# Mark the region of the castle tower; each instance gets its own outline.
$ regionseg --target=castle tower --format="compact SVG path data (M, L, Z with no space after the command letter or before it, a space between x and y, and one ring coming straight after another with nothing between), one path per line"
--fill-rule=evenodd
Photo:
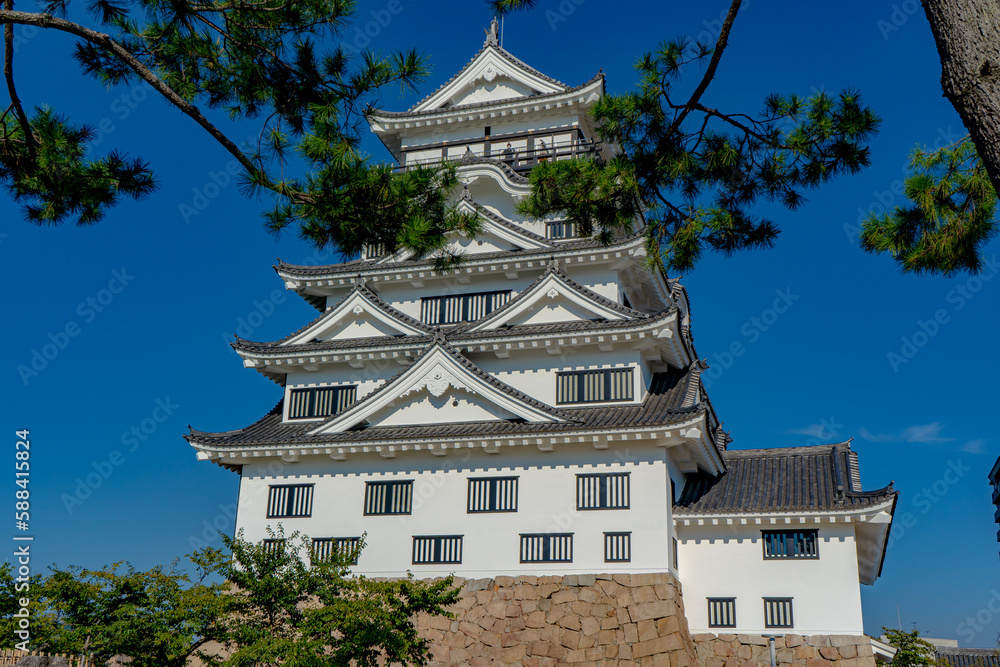
M745 455L733 452L699 377L708 366L698 360L690 334L690 306L686 289L646 263L642 224L609 244L583 237L564 219L527 220L516 212L516 202L531 192L526 176L541 160L609 159L614 148L600 143L588 112L605 91L602 73L579 86L566 85L526 65L499 45L494 26L481 49L463 69L407 112L377 112L370 125L401 167L454 162L463 185L456 204L483 219L482 233L474 239L455 237L450 248L465 255L455 271L436 273L431 258L381 254L371 247L357 260L321 267L280 264L275 269L287 287L316 307L320 316L278 342L234 342L243 363L283 387L283 398L266 416L246 428L217 434L193 430L186 437L199 456L241 474L237 524L248 540L266 539L268 526L301 531L314 539L314 558L367 536L356 571L367 575L432 577L451 573L472 578L502 575L671 572L697 593L698 628L716 628L728 605L709 619L705 599L746 598L740 627L764 629L766 581L741 586L738 596L712 586L712 574L686 558L726 560L729 534L743 530L753 542L770 540L793 555L823 541L822 517L838 512L837 540L849 533L851 547L882 546L889 527L884 521L862 537L852 522L863 517L890 516L895 497L891 488L865 495L850 473L858 468L848 443L820 450L814 468L792 465L790 476L810 474L814 483L831 484L831 496L809 506L781 505L786 496L748 493L768 486L775 466L760 464L752 475L726 476L728 467L804 456L797 449ZM821 626L822 611L811 617L808 585L789 592L781 582L782 567L802 565L790 560L771 569L773 599L797 598L796 613ZM843 604L857 608L851 631L860 632L859 578L875 579L883 550L864 575L859 559L848 559L855 578ZM701 551L717 543L710 557Z

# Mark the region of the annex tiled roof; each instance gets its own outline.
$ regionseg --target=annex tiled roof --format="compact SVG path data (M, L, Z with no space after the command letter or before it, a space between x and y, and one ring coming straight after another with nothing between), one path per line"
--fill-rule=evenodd
M675 514L733 514L749 512L816 511L860 509L881 503L897 495L891 485L875 491L862 491L852 483L850 442L836 444L791 448L732 450L722 452L728 471L718 477L700 473L690 476L674 509Z
M307 432L317 429L317 422L295 423L282 423L282 402L262 418L246 428L220 433L205 432L192 429L185 437L188 441L215 448L235 448L260 446L303 445L345 442L374 442L390 440L410 440L543 434L564 431L593 430L665 425L686 421L704 412L704 404L682 407L690 378L689 370L685 369L653 374L649 395L642 404L633 406L580 408L562 408L557 412L569 421L554 423L530 423L514 421L498 421L411 426L381 426L310 437Z
M1000 653L997 649L977 648L937 647L935 651L935 657L943 667L1000 667Z

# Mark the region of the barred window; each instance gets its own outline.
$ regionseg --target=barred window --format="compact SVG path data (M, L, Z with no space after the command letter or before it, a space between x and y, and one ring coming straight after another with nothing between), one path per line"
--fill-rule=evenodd
M285 539L264 539L261 543L266 553L270 554L282 551L285 547Z
M421 321L427 324L438 325L453 324L463 322L475 321L484 317L509 301L511 294L510 290L430 297L421 298Z
M573 556L573 534L569 533L562 534L520 534L520 563L543 562L572 562Z
M810 530L786 530L762 531L764 558L769 559L818 558L818 529Z
M708 598L708 626L714 628L736 628L736 611L735 604L736 598Z
M678 569L678 543L677 538L672 538L672 549L673 565L675 569Z
M631 532L604 532L605 544L605 562L630 562L631 558Z
M314 484L301 484L299 485L269 485L267 508L267 518L311 517Z
M412 564L433 564L462 563L462 556L463 536L456 536L413 536Z
M792 602L793 598L763 598L764 607L765 625L766 628L793 628Z
M556 394L557 404L628 401L633 400L633 368L613 369L561 372L557 373L557 390Z
M394 481L392 482L366 482L366 488L364 510L364 515L399 515L410 514L412 510L412 481Z
M583 474L577 475L577 510L628 509L630 505L630 473L604 473L600 474Z
M498 512L516 512L518 496L518 477L493 477L489 478L469 478L467 513Z
M357 387L352 385L343 386L308 388L290 390L289 419L304 419L330 416L342 412L356 400Z
M327 562L335 560L338 556L350 554L352 557L350 561L345 564L358 565L358 560L356 551L360 541L360 537L343 537L339 538L333 537L331 538L316 538L312 539L311 560L314 562Z
M561 239L574 238L578 237L577 228L576 224L568 221L558 221L556 222L548 222L546 225L546 237L550 239Z

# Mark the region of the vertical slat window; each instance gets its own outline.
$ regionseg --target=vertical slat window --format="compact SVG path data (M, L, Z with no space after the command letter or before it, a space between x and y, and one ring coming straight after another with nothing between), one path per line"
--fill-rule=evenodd
M313 538L312 543L311 558L313 562L328 562L334 560L341 554L350 554L354 557L346 564L353 565L358 565L357 555L355 552L360 541L360 537L345 537L343 538Z
M516 512L518 495L518 477L493 477L491 478L477 478L469 479L467 513L500 512Z
M285 541L284 539L266 539L262 541L262 545L266 553L271 554L282 551L284 549Z
M708 598L708 626L714 628L736 628L736 619L735 598Z
M576 238L578 235L575 223L563 221L557 222L550 222L546 224L546 237L552 239L559 239Z
M311 516L313 492L314 485L309 484L303 485L273 485L269 486L267 509L267 518L307 517Z
M631 532L604 532L605 544L605 562L631 562Z
M764 607L765 623L765 628L790 628L794 627L793 621L792 604L792 598L763 598Z
M569 533L562 534L520 534L520 563L543 562L572 562L573 554L573 534Z
M295 389L290 390L289 419L304 419L330 416L342 412L356 400L356 386L348 385L344 386Z
M398 482L367 482L364 509L364 515L402 515L411 513L412 505L412 481L400 481Z
M590 371L574 371L557 373L557 383L556 398L558 404L633 401L633 368L624 369L610 369Z
M421 298L421 319L425 324L442 325L479 320L508 302L512 293L508 290L489 292Z
M783 530L773 531L762 531L763 546L765 559L818 559L818 529L790 531Z
M675 569L678 569L678 542L676 538L672 538L672 549L673 565Z
M463 536L456 536L414 536L413 543L412 564L437 564L462 563Z
M630 508L630 473L604 473L600 474L585 474L577 475L577 510L626 509Z

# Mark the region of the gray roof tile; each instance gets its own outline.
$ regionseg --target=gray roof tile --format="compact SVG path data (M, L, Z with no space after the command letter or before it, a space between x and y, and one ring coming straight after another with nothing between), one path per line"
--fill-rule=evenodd
M718 477L700 473L690 476L674 508L675 514L724 514L750 512L837 510L861 508L881 503L897 494L890 485L882 489L866 492L853 488L851 472L851 455L850 442L836 444L791 448L732 450L722 452L728 471Z
M616 429L624 426L637 427L667 425L687 420L705 412L704 404L681 408L691 375L688 370L673 370L669 372L654 374L649 393L644 403L635 406L562 408L557 412L571 421L555 423L530 423L514 421L497 421L414 426L385 426L356 429L343 433L308 437L307 432L316 428L318 422L298 423L282 423L282 401L261 419L246 428L222 433L205 432L192 429L185 439L218 448L234 448L259 446L335 444L339 442L373 442L404 439L411 440L468 437L534 435L586 429Z

